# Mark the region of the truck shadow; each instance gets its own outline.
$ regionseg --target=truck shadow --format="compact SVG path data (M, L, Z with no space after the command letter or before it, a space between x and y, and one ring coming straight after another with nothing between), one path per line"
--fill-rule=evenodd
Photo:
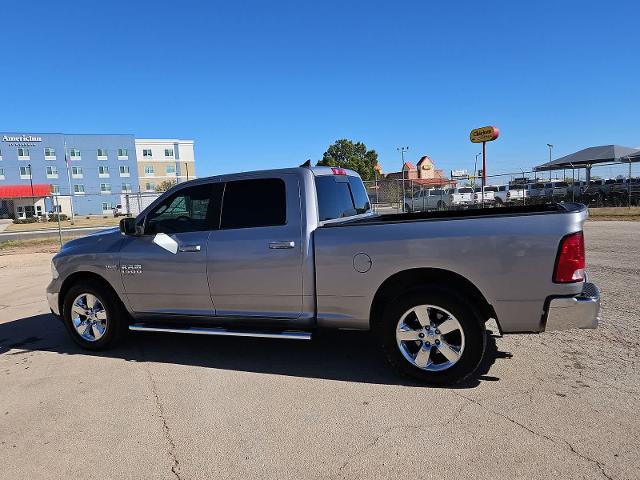
M152 333L133 333L117 348L103 352L91 352L78 348L68 336L63 325L47 313L28 317L0 324L0 355L15 355L21 352L10 352L13 348L25 351L47 351L67 355L94 356L116 358L136 362L152 362L185 365L238 371L376 384L418 386L422 385L397 375L391 370L373 336L365 332L343 331L320 331L311 342L231 337L206 337L174 334ZM498 351L494 335L488 332L486 356L475 378L454 388L474 388L484 381L498 381L497 377L486 375L497 359L511 358L511 353Z

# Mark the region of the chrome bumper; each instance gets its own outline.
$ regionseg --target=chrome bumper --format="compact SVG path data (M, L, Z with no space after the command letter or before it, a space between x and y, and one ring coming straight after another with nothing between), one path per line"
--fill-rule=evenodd
M550 300L548 308L545 331L551 331L571 329L593 329L597 328L600 317L600 294L598 289L593 283L584 283L582 292L576 296L570 297L557 297Z
M55 315L60 316L58 299L59 295L58 293L47 293L47 299L51 312Z

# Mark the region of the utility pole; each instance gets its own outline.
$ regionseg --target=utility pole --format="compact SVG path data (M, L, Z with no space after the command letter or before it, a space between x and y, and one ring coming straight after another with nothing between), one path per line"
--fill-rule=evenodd
M552 150L554 146L555 145L550 144L547 144L547 145L549 149L549 163L551 163L552 159ZM549 168L549 180L551 180L551 168Z
M402 211L404 214L405 208L404 209L405 200L405 177L404 168L405 164L404 157L404 152L408 150L409 148L408 146L404 146L402 147L398 147L397 149L401 154L402 165L401 169L402 179Z
M478 157L482 155L482 152L480 152L476 154L475 155L474 169L473 180L472 184L475 189L477 174L477 165Z
M70 220L71 225L75 225L75 220L73 200L73 192L71 180L71 174L70 159L67 155L67 150L66 139L65 137L64 144L64 155L67 173L68 186L69 190L69 200L70 204L71 222Z

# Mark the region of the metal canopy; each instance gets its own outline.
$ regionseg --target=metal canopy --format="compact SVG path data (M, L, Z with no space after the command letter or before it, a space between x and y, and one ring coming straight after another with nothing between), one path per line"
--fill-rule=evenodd
M535 167L535 170L551 170L575 168L588 168L596 164L622 161L623 162L633 162L640 161L640 149L616 145L605 145L601 146L590 147L541 165Z

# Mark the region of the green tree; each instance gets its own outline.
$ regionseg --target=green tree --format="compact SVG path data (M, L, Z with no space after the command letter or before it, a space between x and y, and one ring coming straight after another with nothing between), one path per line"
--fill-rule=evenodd
M359 173L363 180L373 180L375 177L375 168L378 162L378 153L374 150L368 150L365 144L361 142L353 142L347 139L339 139L334 144L330 145L324 154L322 160L318 161L317 166L326 166L341 167L351 169Z
M176 185L176 181L174 180L165 180L156 186L155 191L159 193L167 191L175 185Z

